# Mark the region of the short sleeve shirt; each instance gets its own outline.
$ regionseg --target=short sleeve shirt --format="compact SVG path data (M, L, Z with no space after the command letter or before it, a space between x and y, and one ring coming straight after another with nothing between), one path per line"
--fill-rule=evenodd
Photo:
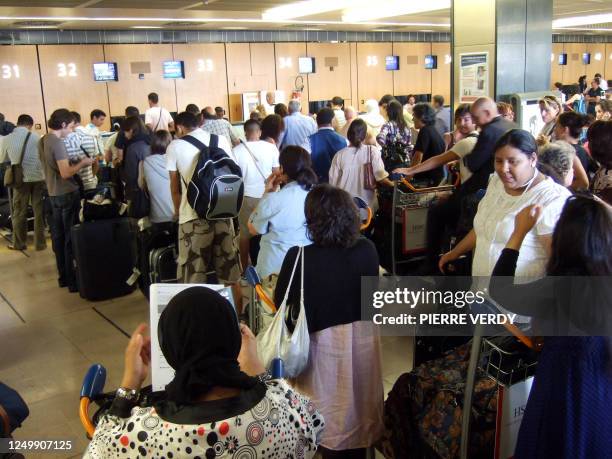
M260 198L264 194L265 182L272 172L272 168L279 168L279 152L275 144L259 140L255 142L247 142L246 145L257 161L257 166L247 148L242 144L235 147L233 153L236 161L241 168L244 184L244 194L249 197L256 198Z
M145 124L150 125L153 132L161 130L169 130L169 124L173 123L173 119L171 115L165 108L161 107L150 107L145 113Z
M167 170L171 172L178 172L180 176L182 195L179 211L179 225L199 218L197 214L189 204L187 200L187 188L186 184L190 181L196 166L199 150L194 146L183 140L177 139L170 143L166 151L167 163ZM198 128L189 134L197 139L206 145L210 144L210 134ZM226 152L231 158L231 148L226 138L220 136L218 140L218 146Z
M291 182L277 192L266 193L259 202L256 208L248 220L258 233L262 235L256 269L259 275L263 277L279 273L286 253L292 246L305 246L312 243L307 235L305 214L304 210L305 200L308 193L296 182Z
M472 173L467 166L466 167L462 159L473 151L478 139L478 134L475 130L470 136L462 139L455 144L450 150L458 156L460 160L459 162L461 182L462 183L466 182L472 175Z
M423 153L422 162L445 151L446 147L443 137L440 135L435 126L429 125L421 128L419 131L414 149L415 152L419 151ZM439 167L431 171L424 173L418 174L419 177L427 177L436 182L440 182L443 177L442 167Z
M78 186L73 178L65 180L61 176L57 162L63 160L68 160L69 158L63 139L58 138L55 134L48 134L43 137L40 144L42 149L41 156L45 173L45 178L48 190L49 196L59 196L73 192L78 190Z
M529 189L522 196L511 196L505 190L502 182L497 174L493 174L485 195L479 204L478 211L474 220L474 228L477 238L472 271L472 276L490 276L499 257L514 229L514 218L524 208L533 204L539 204L543 206L542 214L537 224L527 235L521 248L516 270L516 276L526 276L541 277L545 275L548 254L538 237L552 234L566 201L571 194L565 187L557 184L548 178Z

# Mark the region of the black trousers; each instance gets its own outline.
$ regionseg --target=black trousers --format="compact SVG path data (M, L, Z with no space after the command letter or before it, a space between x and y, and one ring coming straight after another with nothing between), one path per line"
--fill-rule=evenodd
M442 247L445 235L448 234L449 229L455 229L461 215L461 199L457 193L454 193L446 200L436 204L429 209L427 217L426 235L427 251L427 264L434 269L437 265L440 253L448 251L448 247Z

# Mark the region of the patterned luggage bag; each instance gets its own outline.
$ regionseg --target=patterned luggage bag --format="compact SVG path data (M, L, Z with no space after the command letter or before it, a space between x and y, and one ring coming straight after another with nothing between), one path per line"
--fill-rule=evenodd
M380 446L386 458L407 459L439 458L454 459L459 457L461 434L462 408L469 355L470 342L448 353L444 357L428 362L401 376L396 382L385 403L385 423L386 431ZM478 370L473 403L468 457L477 459L493 457L495 434L497 403L497 383Z

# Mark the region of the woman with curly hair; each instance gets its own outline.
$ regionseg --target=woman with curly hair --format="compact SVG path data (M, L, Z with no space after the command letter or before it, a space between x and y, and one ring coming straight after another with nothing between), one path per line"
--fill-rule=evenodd
M366 450L378 440L382 433L383 390L379 339L372 323L361 319L361 276L378 276L378 256L373 243L360 235L358 211L351 196L345 191L327 184L321 184L310 190L305 203L306 228L313 245L304 247L304 300L310 338L310 345L308 366L295 382L294 388L309 396L326 420L326 429L321 438L319 450L324 458L365 458ZM298 246L288 251L282 266L275 292L275 302L279 305L284 297L298 252ZM300 264L298 264L290 289L288 303L294 312L300 301Z

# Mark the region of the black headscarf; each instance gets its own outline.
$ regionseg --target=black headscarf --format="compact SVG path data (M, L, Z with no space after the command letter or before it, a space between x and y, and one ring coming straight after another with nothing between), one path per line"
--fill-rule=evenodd
M164 356L169 364L176 372L174 379L166 387L167 399L181 405L192 403L215 386L249 389L255 386L259 380L244 373L240 370L237 358L239 354L242 340L236 315L230 303L218 293L205 287L192 287L178 293L171 300L161 315L158 326L159 343Z

